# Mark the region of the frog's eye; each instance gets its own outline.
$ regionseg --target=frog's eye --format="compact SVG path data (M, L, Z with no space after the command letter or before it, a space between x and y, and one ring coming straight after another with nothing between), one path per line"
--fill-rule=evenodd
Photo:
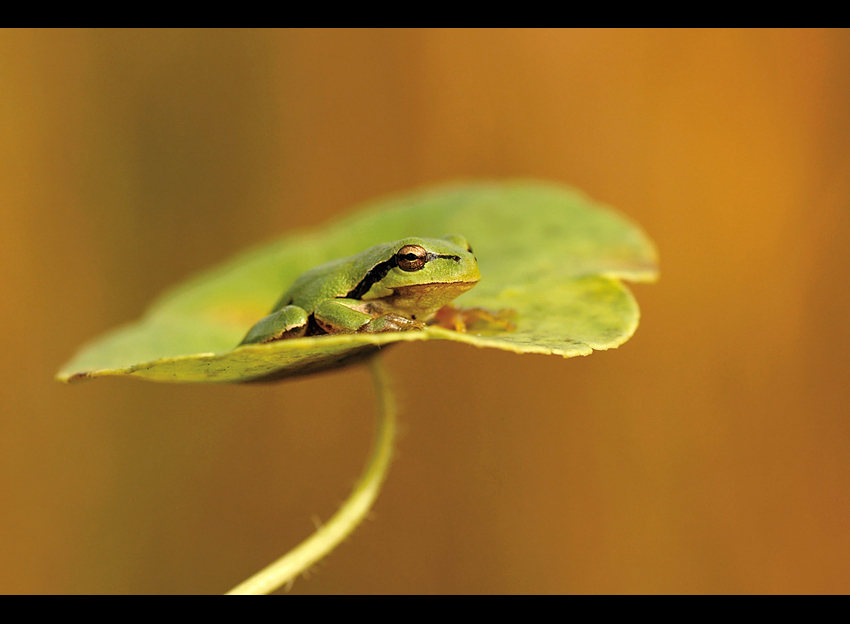
M396 257L399 269L408 272L412 272L420 270L425 266L428 258L428 253L424 248L418 245L406 245L397 252Z

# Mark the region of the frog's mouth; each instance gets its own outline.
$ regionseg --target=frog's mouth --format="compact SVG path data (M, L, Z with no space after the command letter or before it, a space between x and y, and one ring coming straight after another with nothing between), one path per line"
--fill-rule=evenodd
M464 281L460 282L437 282L395 287L392 295L380 299L384 304L399 311L409 318L417 320L423 320L422 316L430 316L442 307L448 304L460 295L474 287L479 282L475 281Z

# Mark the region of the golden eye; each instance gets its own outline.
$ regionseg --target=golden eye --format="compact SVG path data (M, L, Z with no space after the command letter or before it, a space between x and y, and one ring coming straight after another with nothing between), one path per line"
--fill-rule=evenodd
M420 270L426 265L428 253L423 247L416 245L406 245L397 252L396 256L398 267L402 270L408 272L412 272Z

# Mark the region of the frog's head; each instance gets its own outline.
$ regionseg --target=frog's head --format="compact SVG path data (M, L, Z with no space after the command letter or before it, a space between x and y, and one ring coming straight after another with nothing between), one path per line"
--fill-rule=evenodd
M392 255L385 260L380 270L387 272L362 296L364 300L393 298L392 305L401 310L409 308L411 318L416 317L415 311L421 316L428 316L474 286L481 278L476 259L469 244L463 236L450 235L440 239L408 238L395 242L390 250Z
M481 279L476 259L468 242L461 235L450 235L440 239L408 238L397 241L394 257L389 261L394 265L382 281L383 285L389 288L397 288L406 286L430 284L443 285L467 283L469 289Z

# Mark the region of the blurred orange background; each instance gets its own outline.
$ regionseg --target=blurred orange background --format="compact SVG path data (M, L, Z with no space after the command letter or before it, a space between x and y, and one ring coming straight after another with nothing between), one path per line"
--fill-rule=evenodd
M370 520L306 578L296 581L292 593L735 592L850 592L850 397L848 386L850 226L850 32L838 31L3 31L0 36L0 319L4 355L0 362L0 591L9 593L223 592L298 543L346 497L368 454L373 432L373 395L368 371L354 369L268 386L165 385L112 378L64 387L51 377L82 343L137 316L163 289L250 246L297 228L317 227L361 201L434 183L473 178L537 177L574 185L638 220L660 248L662 281L634 288L644 318L634 338L617 350L569 360L436 343L403 344L386 354L400 394L403 432L396 461ZM422 363L422 374L404 374L410 357Z

